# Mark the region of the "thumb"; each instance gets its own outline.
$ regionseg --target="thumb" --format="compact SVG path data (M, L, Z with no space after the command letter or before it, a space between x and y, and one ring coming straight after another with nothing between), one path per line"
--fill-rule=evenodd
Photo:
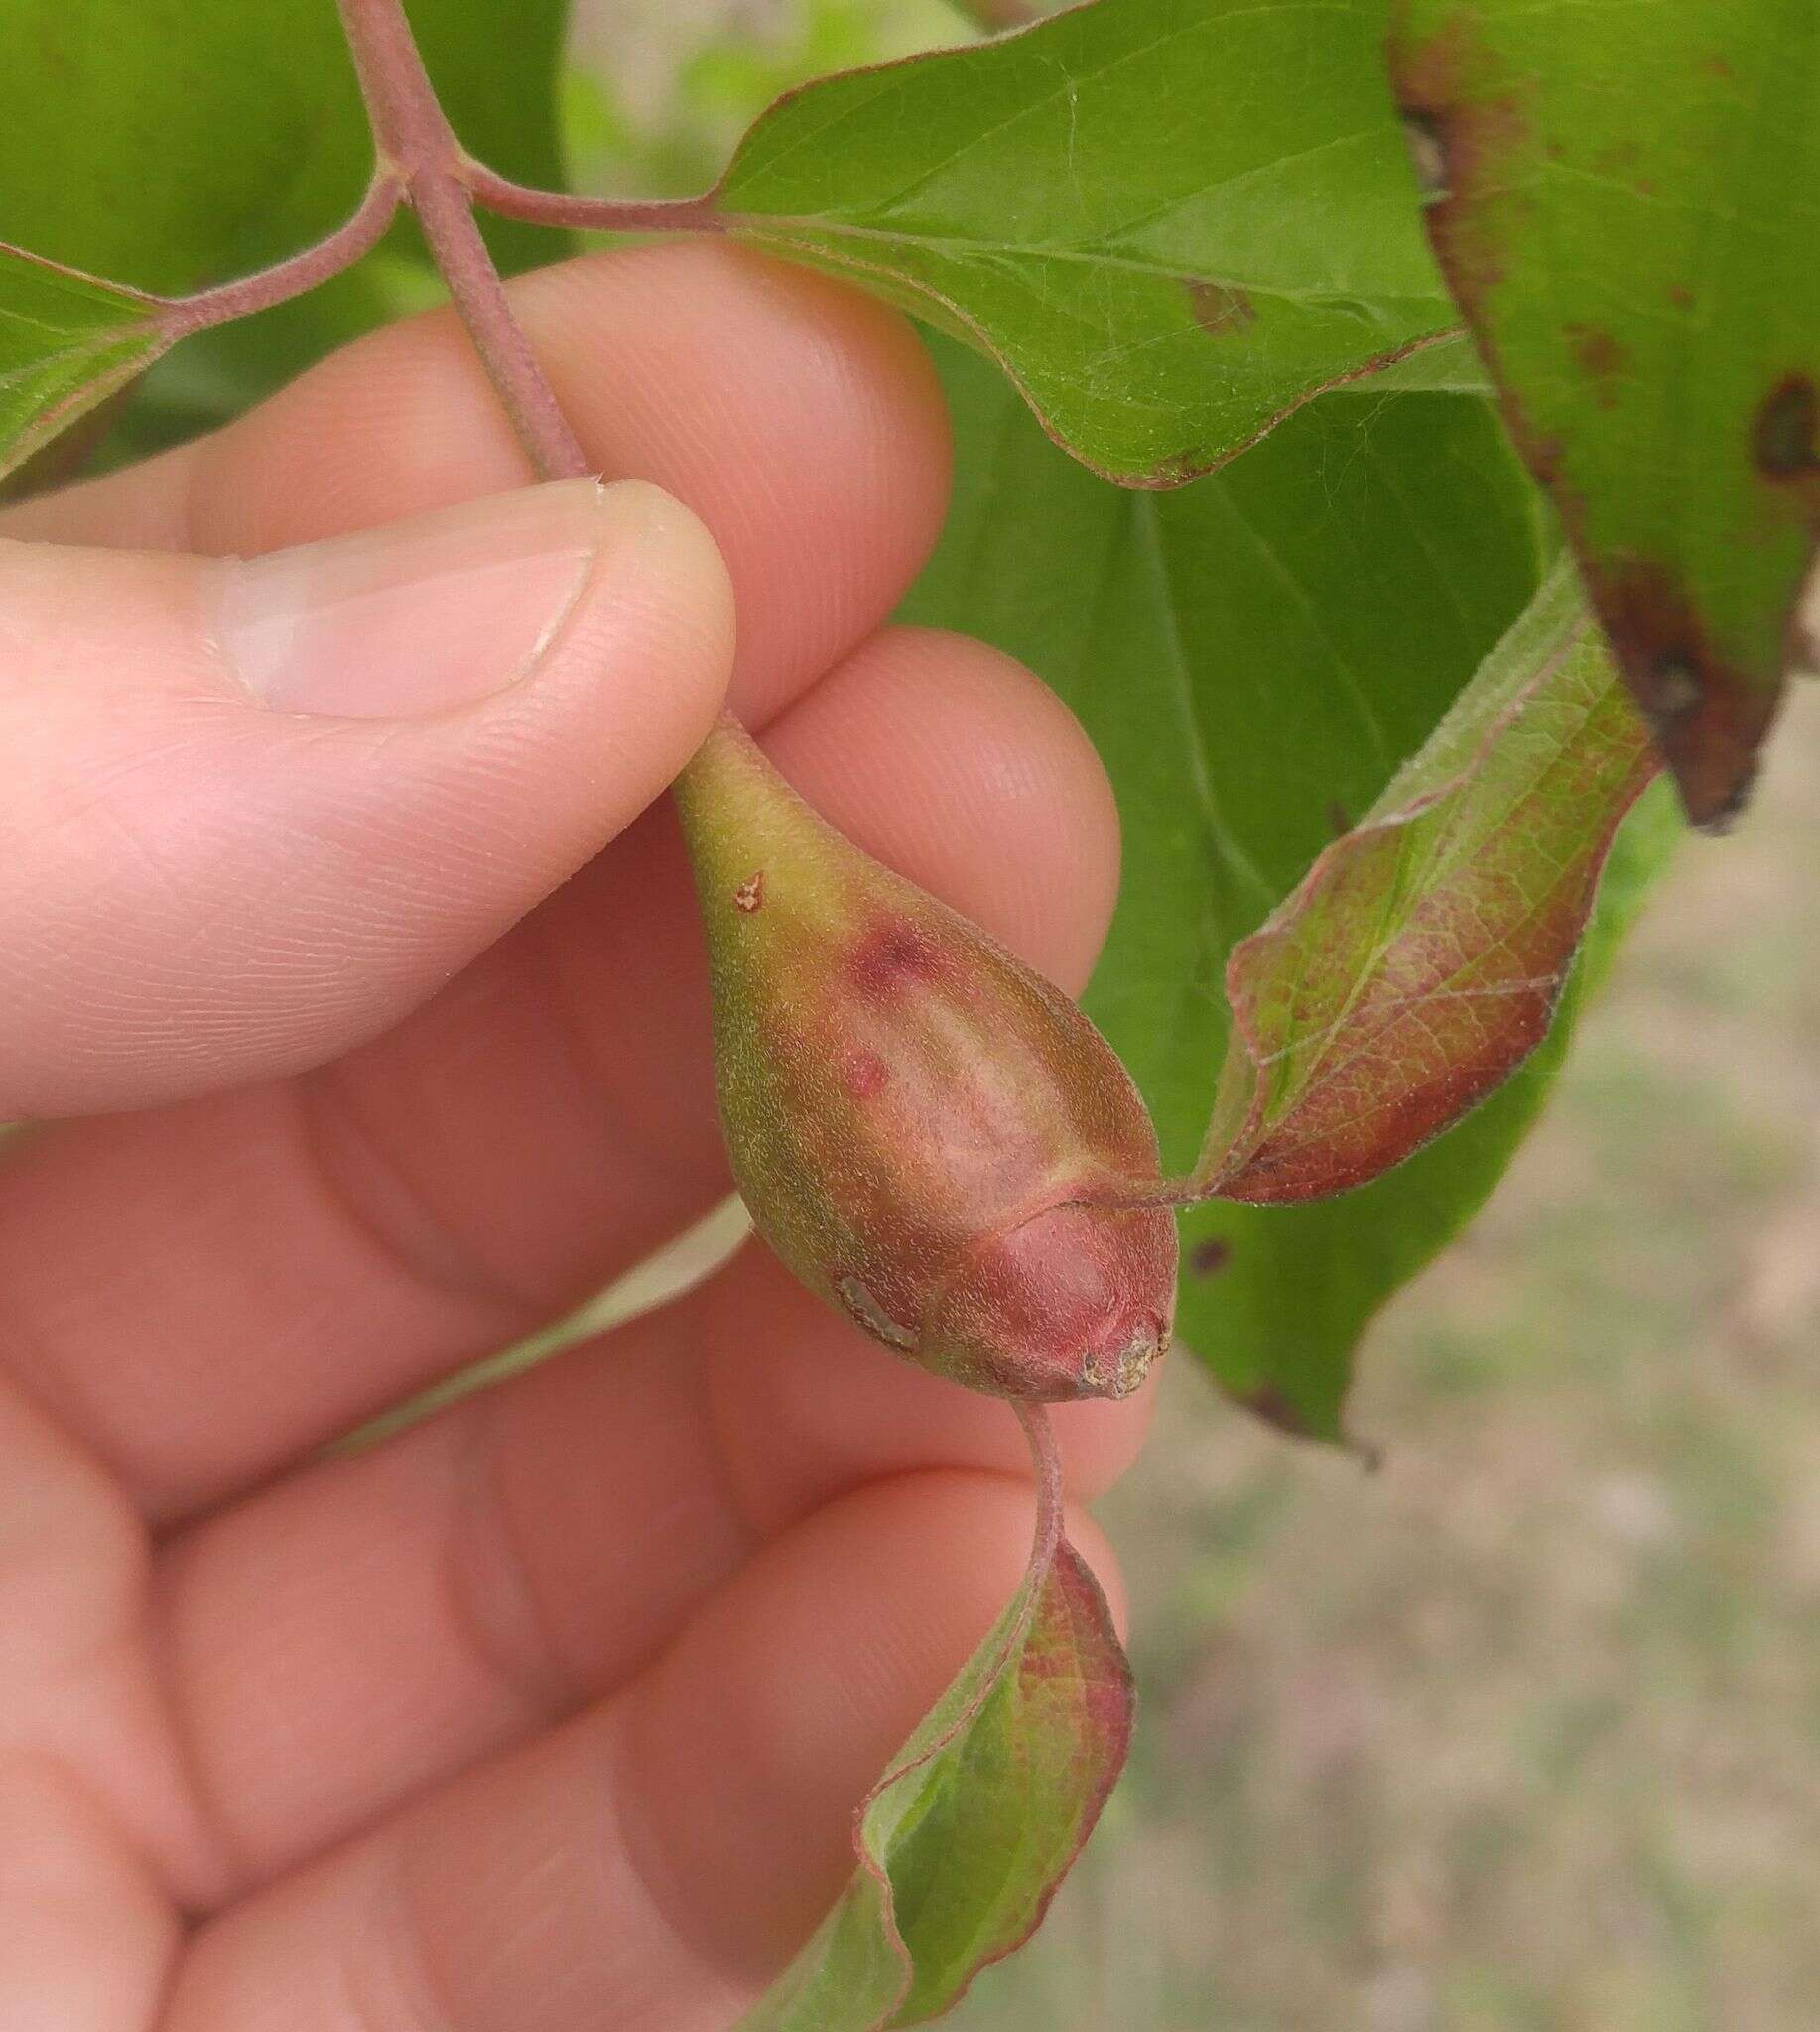
M241 562L0 542L0 743L7 792L0 808L0 1119L128 1108L303 1069L388 1026L483 949L619 831L679 771L717 713L732 653L731 594L713 539L681 505L649 484L577 481L530 488L393 526Z

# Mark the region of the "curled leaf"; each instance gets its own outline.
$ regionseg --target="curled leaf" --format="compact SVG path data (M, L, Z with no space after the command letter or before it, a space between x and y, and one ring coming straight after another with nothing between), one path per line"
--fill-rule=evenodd
M1035 1930L1057 1886L1086 1842L1125 1758L1133 1709L1130 1675L1097 1582L1062 1533L1060 1461L1045 1414L1036 1406L1019 1406L1040 1469L1037 1524L1027 1578L998 1622L868 1794L854 1821L858 1867L841 1901L774 1986L742 2022L738 2032L867 2032L933 2019L956 2002L981 1968L1013 1952Z
M1232 953L1226 978L1235 1024L1198 1179L1208 1193L1250 1202L1304 1201L1362 1185L1408 1157L1506 1080L1546 1035L1595 898L1600 872L1619 823L1655 770L1652 748L1586 609L1572 566L1563 560L1419 753L1401 769L1362 822L1322 853L1294 894Z

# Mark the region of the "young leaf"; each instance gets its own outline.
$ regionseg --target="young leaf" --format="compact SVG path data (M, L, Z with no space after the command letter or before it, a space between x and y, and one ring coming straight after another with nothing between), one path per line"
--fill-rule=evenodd
M991 367L959 346L935 342L959 440L958 496L942 546L906 607L906 618L975 631L1024 659L1060 691L1087 726L1113 777L1125 837L1120 907L1086 1005L1132 1070L1157 1119L1167 1169L1187 1170L1200 1146L1230 1027L1223 974L1229 952L1293 889L1317 855L1375 801L1402 760L1419 749L1534 590L1541 571L1533 492L1483 401L1424 394L1373 395L1375 380L1316 402L1217 476L1163 497L1108 488L1056 451ZM1467 1121L1373 1184L1334 1202L1262 1208L1222 1201L1188 1209L1177 1334L1233 1394L1300 1429L1334 1437L1358 1340L1375 1310L1461 1227L1495 1186L1541 1104L1566 1038L1572 997L1548 1043Z
M1125 1760L1133 1713L1130 1675L1098 1584L1061 1533L1061 1475L1043 1412L1025 1413L1043 1465L1030 1570L1015 1599L862 1803L854 1824L859 1865L843 1899L772 1989L741 2023L740 2032L869 2032L937 2017L957 2001L980 1968L1012 1952L1036 1929L1056 1887L1083 1846Z
M169 343L158 324L155 300L0 244L0 476L14 470L65 428L132 379Z
M1653 751L1587 611L1572 565L1565 558L1434 733L1352 830L1328 847L1287 902L1234 952L1226 973L1235 1025L1203 1164L1210 1191L1254 1202L1312 1199L1346 1190L1389 1170L1498 1086L1546 1035L1592 907L1605 857L1619 823L1655 769Z
M1526 0L1400 0L1391 68L1437 195L1427 214L1435 245L1502 392L1506 415L1533 468L1552 490L1629 686L1652 720L1695 820L1722 824L1745 795L1788 666L1815 656L1794 634L1795 603L1820 532L1820 277L1811 253L1820 221L1820 13L1809 0L1653 0L1649 6L1545 8Z
M997 359L1059 440L1088 464L1130 485L1170 486L1218 466L1318 391L1445 338L1458 323L1422 239L1405 146L1380 76L1381 7L1368 0L1098 0L1003 40L822 80L780 100L745 137L716 194L732 228L745 240L852 279L965 337Z

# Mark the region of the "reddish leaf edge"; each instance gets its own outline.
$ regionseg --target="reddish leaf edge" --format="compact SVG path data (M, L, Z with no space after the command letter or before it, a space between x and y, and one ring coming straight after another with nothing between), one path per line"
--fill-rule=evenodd
M1087 470L1125 491L1171 492L1219 472L1319 397L1367 381L1424 352L1467 335L1465 325L1456 321L1421 334L1300 389L1291 400L1216 453L1201 457L1177 453L1150 471L1106 465L1089 456L1047 415L1032 389L986 328L946 294L885 266L843 251L838 256L791 236L787 228L812 226L814 221L728 212L719 215L725 231L824 272L856 279L890 301L935 315L930 319L976 349L1003 373L1050 442ZM1184 275L1179 280L1193 284L1207 279ZM893 286L888 292L875 284L885 280Z
M1257 1205L1290 1204L1331 1197L1365 1185L1410 1158L1456 1124L1505 1082L1538 1048L1551 1027L1590 920L1601 877L1621 823L1663 764L1639 720L1636 761L1620 795L1608 804L1590 855L1587 900L1548 985L1546 1017L1534 1036L1468 1086L1462 1086L1450 1110L1366 1168L1291 1188L1253 1176L1267 1140L1261 1130L1270 1095L1260 1074L1269 1056L1259 1035L1246 977L1262 952L1287 934L1295 919L1331 884L1362 841L1398 832L1465 789L1483 770L1494 749L1524 716L1542 688L1599 628L1589 610L1496 716L1467 763L1450 777L1398 808L1364 822L1323 849L1299 884L1258 930L1236 945L1229 956L1225 978L1235 1040L1250 1060L1254 1087L1246 1114L1219 1156L1198 1166L1188 1179L1164 1187L1164 1195L1177 1206L1220 1197Z
M537 190L470 160L463 174L476 199L495 212L526 222L583 231L623 232L681 231L725 234L757 243L800 265L847 278L900 307L918 311L989 359L1004 374L1049 440L1086 469L1123 490L1172 491L1220 471L1319 397L1373 378L1432 348L1469 335L1458 318L1307 385L1245 435L1211 456L1176 455L1150 470L1109 466L1087 456L1046 414L1035 393L985 327L944 292L843 248L836 254L801 237L812 229L838 239L842 229L807 218L742 212L725 207L724 198L746 141L776 115L834 78L880 76L939 58L1011 43L1111 0L1075 0L1075 4L1003 23L979 41L944 45L814 78L781 92L750 122L718 180L695 197L638 203ZM1178 279L1187 285L1218 280L1185 273ZM1021 0L998 0L1013 9Z
M966 1735L1026 1644L1047 1587L1059 1580L1067 1594L1105 1632L1120 1668L1116 1719L1103 1741L1106 1750L1102 1775L1086 1805L1076 1859L1089 1839L1127 1759L1136 1696L1128 1662L1114 1634L1109 1607L1094 1573L1064 1534L1064 1467L1047 1407L1032 1400L1009 1400L1024 1431L1036 1475L1036 1515L1029 1561L1018 1592L1023 1596L1019 1614L1007 1628L975 1694L945 1731L912 1756L897 1755L859 1801L852 1819L852 1840L858 1870L875 1884L885 1937L902 1969L901 1981L891 2002L868 2021L865 2032L930 2021L956 2007L981 1972L1023 1947L1040 1926L1067 1872L1058 1874L1036 1901L1028 1927L979 1960L937 2011L906 2018L901 2014L914 1988L917 1973L913 1954L899 1926L888 1864L866 1844L865 1822L872 1807L886 1792L928 1766Z
M1466 5L1423 39L1412 35L1400 4L1390 24L1385 53L1393 95L1409 127L1422 181L1431 192L1423 216L1432 249L1492 381L1504 422L1528 468L1552 501L1619 668L1666 759L1691 824L1711 836L1728 833L1748 804L1790 677L1813 668L1817 648L1804 614L1805 588L1820 558L1820 521L1810 515L1809 570L1783 617L1782 667L1765 685L1717 650L1691 590L1663 562L1597 550L1587 537L1583 500L1565 478L1562 444L1537 429L1505 364L1485 307L1497 273L1471 235L1471 208L1481 197L1497 192L1495 145L1523 125L1520 88L1513 83L1484 83L1495 69L1478 41L1478 19Z

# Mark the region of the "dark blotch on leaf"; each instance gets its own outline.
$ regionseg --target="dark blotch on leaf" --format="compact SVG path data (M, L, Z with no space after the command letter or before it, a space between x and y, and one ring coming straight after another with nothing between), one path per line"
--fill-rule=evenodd
M1780 482L1811 476L1820 466L1820 399L1811 380L1800 374L1786 378L1761 404L1755 424L1754 450L1756 467L1767 477Z
M1515 202L1507 187L1510 165L1528 140L1529 126L1517 94L1487 88L1497 67L1486 54L1473 20L1463 12L1422 42L1393 33L1390 50L1392 79L1427 202L1427 223L1441 263L1465 308L1474 311L1483 292L1502 280L1503 254L1496 241L1471 226L1472 199L1489 187L1503 190L1507 200ZM1426 146L1445 172L1442 185L1431 189L1420 150Z
M1189 1267L1197 1277L1211 1277L1225 1268L1231 1258L1232 1251L1230 1241L1214 1235L1198 1242L1189 1253Z
M1628 356L1625 348L1612 332L1602 327L1570 322L1565 328L1576 359L1591 381L1595 400L1604 408L1613 408L1617 401L1616 381L1628 366Z
M1678 576L1657 563L1635 559L1617 569L1587 568L1589 585L1628 684L1676 774L1690 818L1705 831L1725 832L1744 807L1755 779L1756 751L1773 713L1773 699L1753 688L1740 670L1717 650L1703 619Z
M1212 337L1226 337L1245 329L1256 321L1256 311L1250 299L1243 291L1208 280L1190 280L1186 287L1193 314L1201 328Z
M1236 1401L1271 1426L1293 1437L1306 1439L1316 1437L1303 1412L1279 1385L1273 1382L1265 1382L1236 1395Z

